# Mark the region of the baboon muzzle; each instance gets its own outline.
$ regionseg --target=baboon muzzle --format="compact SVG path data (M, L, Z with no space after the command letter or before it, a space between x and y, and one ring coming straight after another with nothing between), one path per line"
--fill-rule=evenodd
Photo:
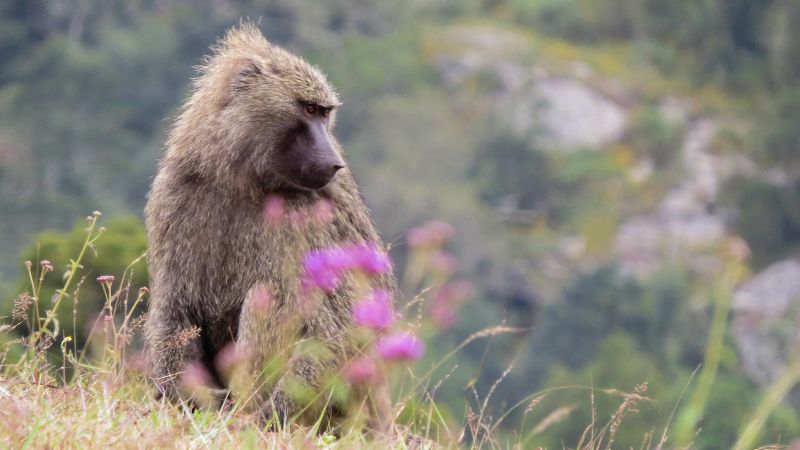
M288 151L283 153L281 164L284 177L293 184L303 188L314 190L322 188L329 183L340 169L344 168L346 164L335 147L323 122L314 120L300 126L295 137L292 142Z

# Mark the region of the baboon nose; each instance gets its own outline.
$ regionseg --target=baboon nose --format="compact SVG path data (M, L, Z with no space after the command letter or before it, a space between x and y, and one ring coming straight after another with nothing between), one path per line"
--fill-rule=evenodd
M329 165L327 171L327 175L329 178L333 178L336 173L345 166L338 164L334 164L330 166Z

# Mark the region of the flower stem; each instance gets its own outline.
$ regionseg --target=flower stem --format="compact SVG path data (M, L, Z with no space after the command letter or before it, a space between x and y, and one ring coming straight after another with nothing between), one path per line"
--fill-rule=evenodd
M764 394L758 406L740 436L733 450L739 450L755 448L754 443L770 414L774 409L787 394L800 380L800 355L796 355L792 363L786 370L784 374L770 386Z

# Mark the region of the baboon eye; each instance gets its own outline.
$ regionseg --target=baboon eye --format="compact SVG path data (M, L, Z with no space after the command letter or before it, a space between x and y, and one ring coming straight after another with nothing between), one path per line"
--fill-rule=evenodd
M324 118L328 118L330 114L331 110L330 108L323 108L322 111L322 115Z
M305 112L309 115L313 116L317 114L318 110L318 107L315 105L308 104L310 105L305 105Z

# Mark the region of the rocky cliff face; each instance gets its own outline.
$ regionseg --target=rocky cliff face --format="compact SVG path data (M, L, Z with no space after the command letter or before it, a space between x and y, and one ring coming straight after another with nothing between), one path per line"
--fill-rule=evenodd
M599 76L580 60L553 68L545 61L535 59L527 64L519 63L531 58L519 57L532 52L529 42L513 32L478 26L459 26L442 32L442 48L436 56L440 75L453 92L472 89L477 78L486 84L484 100L489 113L514 131L535 141L537 146L553 153L604 152L624 143L634 113L645 101L620 81ZM667 95L656 101L660 120L680 127L684 134L673 150L678 159L674 174L651 208L622 214L607 255L587 255L586 236L571 234L558 236L551 255L530 270L544 270L551 279L568 280L577 268L597 260L615 259L625 274L646 280L661 267L676 263L688 268L701 279L718 272L723 263L718 247L734 237L727 223L731 213L718 206L723 184L735 175L752 175L759 169L744 155L725 153L716 148L715 138L728 119L721 114L699 114L690 100L674 95ZM781 373L789 353L797 341L800 322L800 261L787 260L769 267L739 289L734 298L732 332L746 373L757 383L768 383ZM625 181L631 190L656 175L655 161L633 148L636 160L627 170Z
M615 249L623 268L630 273L640 277L646 277L666 262L682 261L698 273L709 273L718 267L718 262L706 252L717 247L728 233L724 211L719 211L716 205L722 184L735 174L752 172L754 168L750 161L742 157L716 155L713 151L713 139L717 130L717 123L711 118L702 118L695 121L689 126L680 149L681 165L681 175L663 197L655 210L647 214L631 217L621 226L616 238Z
M489 91L494 116L503 118L513 131L529 135L548 148L568 151L595 150L619 140L624 134L628 120L628 110L593 84L602 85L612 91L611 80L597 80L586 65L579 62L572 63L565 74L553 74L546 65L534 63L527 65L519 63L519 54L531 54L530 44L522 37L512 32L480 27L456 27L444 33L443 38L459 43L457 47L451 47L437 56L437 65L446 84L455 89L463 88L467 80L476 77L491 78L494 82Z
M457 91L472 77L489 74L496 82L487 96L493 116L501 118L515 130L537 141L540 146L552 152L608 151L623 140L630 121L631 111L644 102L617 80L600 78L585 64L575 61L556 71L540 60L524 66L505 57L531 51L523 38L507 31L461 27L445 33L445 37L461 42L457 50L449 50L439 55L440 71L447 84ZM673 150L680 158L680 174L652 211L625 217L617 231L612 251L626 272L645 278L662 265L677 258L688 258L691 267L699 271L711 269L715 265L702 253L719 242L727 233L723 214L714 208L722 183L734 174L752 170L752 164L744 158L714 155L712 143L718 128L716 119L703 117L693 118L691 102L675 97L665 97L659 103L658 111L664 122L683 124L686 131L681 146ZM637 161L629 170L628 179L640 184L653 175L653 162L646 156L636 156ZM570 236L571 244L582 237ZM575 245L570 245L570 254L575 253Z

